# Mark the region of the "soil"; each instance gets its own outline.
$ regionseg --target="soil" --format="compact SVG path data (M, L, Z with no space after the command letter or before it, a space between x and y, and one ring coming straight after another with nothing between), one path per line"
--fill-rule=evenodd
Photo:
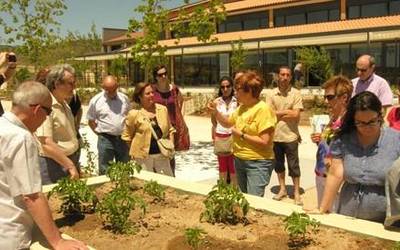
M134 179L132 183L137 189L134 194L142 196L148 204L146 214L141 219L138 210L133 210L130 216L136 227L136 234L128 235L115 234L104 227L100 218L95 214L87 214L79 219L66 218L59 212L60 201L55 197L50 198L50 205L57 224L62 232L81 240L96 249L116 250L121 249L154 249L175 250L192 249L186 242L184 234L186 228L193 227L202 228L207 234L199 248L204 249L254 250L261 249L293 249L297 248L308 249L391 249L393 242L347 232L343 230L321 226L318 232L310 235L307 242L304 246L298 245L292 246L283 225L283 217L263 211L251 209L247 216L249 224L226 225L221 223L212 225L206 222L199 222L200 214L204 209L203 201L206 197L169 188L166 189L165 201L155 203L153 198L143 192L143 184L141 180ZM111 183L100 185L96 190L99 199L112 189Z

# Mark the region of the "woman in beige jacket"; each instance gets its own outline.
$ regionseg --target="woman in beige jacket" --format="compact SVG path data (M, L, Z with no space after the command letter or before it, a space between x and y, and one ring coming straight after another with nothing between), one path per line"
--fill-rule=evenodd
M168 116L168 112L166 107L155 103L153 97L153 90L150 83L139 83L135 88L133 95L134 102L138 103L141 109L134 109L129 112L126 118L125 123L124 130L121 136L123 140L127 142L130 147L129 153L132 159L143 166L145 170L164 174L172 177L173 175L169 161L169 158L161 154L156 138L152 135L151 126L157 135L158 138L169 138L173 142L174 135L175 131L171 124Z

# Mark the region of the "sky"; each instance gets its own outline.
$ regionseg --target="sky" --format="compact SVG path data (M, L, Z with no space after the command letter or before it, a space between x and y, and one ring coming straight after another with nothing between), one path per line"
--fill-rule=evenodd
M103 27L112 28L127 28L129 19L134 17L138 20L140 16L133 10L139 5L142 4L142 0L65 0L68 9L63 13L65 14L57 19L60 23L60 30L61 36L65 36L68 31L76 32L77 31L82 34L88 33L93 23L95 24L97 30L100 35ZM174 8L182 5L183 0L165 0L162 5L167 9ZM5 37L2 29L0 29L0 40Z

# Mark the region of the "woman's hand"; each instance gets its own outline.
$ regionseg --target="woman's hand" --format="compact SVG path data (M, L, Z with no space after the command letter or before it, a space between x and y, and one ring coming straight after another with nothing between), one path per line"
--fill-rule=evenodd
M321 133L312 133L311 135L311 139L313 143L319 144L321 140Z

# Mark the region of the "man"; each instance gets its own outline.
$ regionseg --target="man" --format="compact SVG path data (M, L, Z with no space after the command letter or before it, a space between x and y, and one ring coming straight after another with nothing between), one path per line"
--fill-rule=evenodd
M52 101L49 91L41 83L30 81L21 84L13 94L11 112L6 112L0 119L0 233L0 250L29 249L32 238L32 229L35 222L53 249L88 249L83 243L75 240L66 240L62 238L58 229L53 220L47 199L41 191L42 184L40 174L38 147L33 133L45 120L52 111Z
M391 89L387 81L381 77L375 74L375 58L369 55L362 55L357 59L356 66L357 78L352 79L353 87L353 92L352 96L364 91L369 91L373 93L378 97L381 102L384 109L392 106L393 96Z
M43 184L48 184L56 182L60 179L69 175L73 178L80 178L77 167L79 162L78 155L79 145L76 132L74 118L67 102L72 97L75 86L75 81L74 70L69 64L62 64L51 67L46 79L46 84L51 93L52 99L52 113L37 131L38 136L42 146L40 161L41 161L41 175Z
M2 84L6 82L14 75L16 67L16 57L14 53L12 52L3 52L1 53L0 54L0 86L2 86ZM4 112L3 108L0 101L0 117Z
M90 100L87 115L88 123L90 127L98 136L98 143L97 143L99 162L99 174L102 175L106 173L109 162L115 160L116 161L125 162L129 161L129 152L127 144L121 139L121 135L123 128L126 115L130 108L129 98L124 94L118 91L118 85L116 79L110 75L105 77L102 83L103 91L95 96Z
M285 156L286 156L289 172L289 174L292 178L294 186L294 202L298 205L303 205L300 196L300 172L298 150L298 145L301 140L298 127L299 126L300 114L303 108L301 95L300 91L291 86L292 73L290 68L286 66L283 66L279 68L277 88L275 88L269 92L266 99L266 103L268 104L275 110L278 122L275 129L274 140L274 149L276 165L274 170L277 172L280 188L279 193L272 198L276 200L280 200L287 196L287 192L285 182Z

